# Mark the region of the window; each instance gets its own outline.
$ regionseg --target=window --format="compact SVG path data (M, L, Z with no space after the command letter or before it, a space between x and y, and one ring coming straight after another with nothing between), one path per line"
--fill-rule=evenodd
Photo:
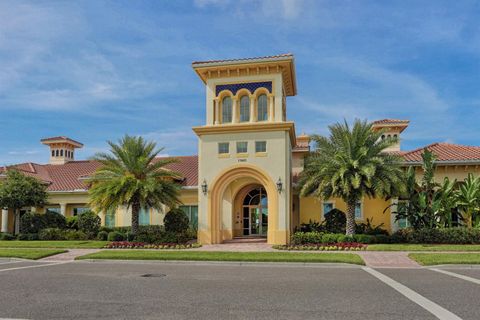
M59 149L55 150L55 156L58 157L59 155L59 150L57 150Z
M59 207L50 207L46 208L46 211L50 213L54 213L61 214L61 208Z
M225 97L222 101L222 123L228 123L232 122L232 99L229 97Z
M323 216L326 216L324 215L334 209L334 203L332 202L323 202L323 206L322 208L323 212Z
M73 208L73 216L77 216L78 214L78 216L90 210L88 207L77 207Z
M267 96L264 94L263 94L258 97L257 106L257 121L265 121L268 119L267 100Z
M190 225L191 227L196 229L198 225L198 206L191 206L188 205L184 206L179 206L179 210L180 209L186 214L189 219Z
M141 208L139 214L139 224L142 225L149 225L150 223L150 212L149 208Z
M237 153L247 153L248 151L248 143L246 142L237 142L236 146L237 148Z
M229 152L229 143L227 142L221 142L223 143L218 143L218 153L221 154L228 154Z
M60 155L62 158L64 154L64 150L62 148L60 151Z
M408 209L408 202L406 201L400 201L397 203L397 207L396 212L407 213ZM410 225L407 219L406 218L402 218L397 220L396 221L397 225L399 229L401 229L409 227Z
M249 97L245 95L246 96L242 96L240 100L240 122L248 122L250 119L250 101Z
M362 211L362 204L361 202L357 202L355 206L355 219L362 219L363 216Z
M51 152L51 156L54 157L55 156L55 152L53 149Z
M115 210L109 210L105 215L105 226L108 227L115 227Z
M266 141L256 141L255 144L255 152L259 153L260 152L266 152Z

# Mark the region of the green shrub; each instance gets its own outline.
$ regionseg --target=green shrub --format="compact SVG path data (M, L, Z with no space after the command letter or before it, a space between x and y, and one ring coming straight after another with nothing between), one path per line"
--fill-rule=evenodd
M352 237L355 239L355 242L367 244L374 243L376 239L376 237L372 235L360 234L356 234Z
M39 237L37 233L21 233L17 235L17 240L26 240L28 241L39 240Z
M374 241L375 243L384 244L393 243L393 238L391 236L385 235L379 234L381 235L377 235L374 237Z
M78 230L78 216L71 216L66 218L66 228L69 229L74 230Z
M326 230L324 224L316 221L309 220L309 222L307 223L302 223L300 227L300 231L303 232L325 232Z
M126 235L125 234L118 231L113 231L109 233L108 234L107 240L110 241L124 241L126 237Z
M339 235L336 242L341 243L351 243L355 242L355 238L353 236L349 235Z
M110 232L115 231L114 228L110 227L102 226L99 228L99 232L106 232L108 234Z
M15 240L15 236L9 233L1 233L0 236L0 240Z
M317 232L297 232L292 235L292 236L291 240L292 244L299 245L299 244L318 243L322 243L322 237L323 233Z
M139 229L137 234L135 237L134 241L140 242L151 243L158 243L163 242L163 238L165 237L165 230L163 226L155 225L149 225L147 226L139 226Z
M38 213L26 213L20 217L20 233L29 234L38 233L42 228L43 230L46 226L46 220L43 215L42 215Z
M89 239L94 239L97 235L99 231L101 223L101 218L95 213L91 211L88 211L81 214L78 219L78 229L83 232L87 235Z
M84 233L84 232L77 230L69 230L65 231L65 239L68 240L87 240L88 238L87 234Z
M388 235L388 231L382 228L384 226L384 222L378 225L377 226L373 225L373 218L371 219L367 218L365 223L361 223L356 225L356 234L375 235L381 234L386 235Z
M165 231L180 234L184 234L189 228L189 220L187 216L184 211L178 208L174 208L165 215L164 222Z
M331 233L327 234L323 234L322 239L322 243L326 244L333 243L337 243L340 236L341 237L345 235L341 234L336 234Z
M52 228L65 229L66 227L66 218L62 215L58 213L46 210L48 211L46 213L42 215L44 219L45 223L45 228Z
M65 240L65 232L59 228L46 228L42 230L41 230L38 235L40 240Z
M326 232L331 233L340 233L344 234L346 229L346 218L345 213L340 210L336 209L332 209L332 210L325 214L325 221L324 221Z
M97 235L97 240L103 241L107 241L108 239L108 233L109 232L101 230L103 231L99 231L99 233Z

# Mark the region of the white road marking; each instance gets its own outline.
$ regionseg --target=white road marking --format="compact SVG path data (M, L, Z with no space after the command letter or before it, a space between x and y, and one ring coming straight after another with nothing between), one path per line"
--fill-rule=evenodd
M430 300L419 294L411 289L387 276L375 270L368 267L363 267L362 269L394 289L410 300L414 302L426 310L434 315L439 319L444 320L462 320L461 318L444 308Z
M52 263L46 264L36 265L30 266L18 267L14 268L0 269L0 273L1 272L16 270L25 269L34 268L45 267L50 266L63 264L68 263L70 263L70 261L67 261L65 262Z
M430 270L445 274L450 276L459 278L467 281L472 282L476 284L480 284L480 280L475 278L463 275L448 271L440 269L434 268L429 268L429 270Z

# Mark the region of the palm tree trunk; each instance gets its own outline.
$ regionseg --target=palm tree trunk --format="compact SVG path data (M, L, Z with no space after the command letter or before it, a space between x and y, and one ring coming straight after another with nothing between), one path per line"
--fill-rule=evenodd
M356 228L355 219L355 211L356 201L348 201L347 204L346 223L346 235L351 235L355 234L355 226Z
M139 224L139 220L140 204L138 201L134 201L132 205L132 213L131 230L133 235L136 235L138 232Z

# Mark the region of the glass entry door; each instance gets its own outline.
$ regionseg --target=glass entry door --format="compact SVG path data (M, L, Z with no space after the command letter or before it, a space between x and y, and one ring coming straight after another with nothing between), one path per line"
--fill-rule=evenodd
M243 207L243 235L246 236L250 235L255 236L266 236L268 228L268 202L266 193L263 188L257 188L248 193L245 199Z

